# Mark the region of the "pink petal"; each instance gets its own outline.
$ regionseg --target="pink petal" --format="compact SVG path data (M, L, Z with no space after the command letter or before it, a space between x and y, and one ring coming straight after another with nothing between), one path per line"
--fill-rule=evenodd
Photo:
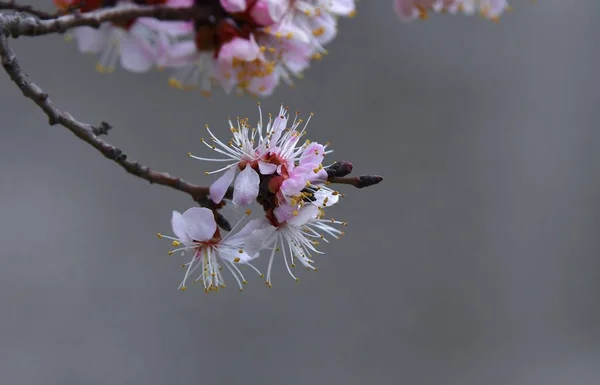
M300 159L299 163L304 166L316 168L320 164L321 164L324 158L325 152L324 146L316 142L312 142L304 151Z
M307 179L306 176L307 173L298 173L282 182L280 189L283 194L288 197L294 196L299 194L301 190L305 188ZM300 168L301 167L296 167L295 170Z
M260 178L258 174L250 165L246 165L243 171L242 170L235 180L233 196L233 204L237 206L250 204L257 198L259 189Z
M231 13L233 13L242 12L246 10L247 4L246 0L220 0L221 6L227 11Z
M281 204L280 206L276 207L273 211L274 214L276 218L279 223L284 223L286 222L294 216L293 213L294 210L297 210L297 207L290 204Z
M237 165L233 165L222 175L216 181L212 183L209 189L210 197L214 203L220 203L225 195L235 176L237 169Z
M253 37L249 40L237 37L222 46L219 52L219 59L221 59L230 62L235 58L245 61L251 61L261 56L259 47Z
M192 239L198 241L206 241L212 238L216 230L217 225L212 211L203 207L193 207L182 213L182 218L184 222L185 230Z

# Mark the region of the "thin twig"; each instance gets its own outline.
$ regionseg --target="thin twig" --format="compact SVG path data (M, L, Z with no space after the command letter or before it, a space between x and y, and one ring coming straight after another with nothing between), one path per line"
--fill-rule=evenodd
M327 180L331 183L338 184L344 184L351 185L357 188L363 188L375 185L383 181L383 177L378 175L362 175L357 177L331 177Z
M53 105L48 96L39 86L32 82L28 75L21 69L16 56L8 44L6 32L0 22L0 52L1 64L12 80L19 88L25 96L37 104L48 117L50 125L61 124L79 138L92 146L104 156L118 164L129 173L156 184L167 186L191 195L195 200L206 196L209 192L207 187L195 185L164 172L155 171L135 161L128 160L126 155L121 150L99 138L94 132L98 128L78 121L69 114L61 111Z
M20 14L0 15L0 23L6 32L13 37L24 36L36 36L54 33L62 33L74 27L87 26L97 28L104 22L112 22L123 21L141 17L151 17L161 20L207 20L214 11L213 7L207 6L179 7L172 7L161 5L144 6L132 4L102 9L84 13L76 13L45 20L33 17L27 17Z
M19 12L24 12L37 17L41 19L52 19L60 15L56 13L51 13L39 10L34 7L30 5L24 5L18 4L13 0L7 1L0 1L0 10L11 10Z

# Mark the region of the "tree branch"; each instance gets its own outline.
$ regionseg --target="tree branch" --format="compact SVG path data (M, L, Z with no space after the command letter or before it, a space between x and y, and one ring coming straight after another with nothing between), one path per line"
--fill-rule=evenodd
M127 4L122 6L102 9L84 13L79 12L44 20L33 17L26 17L20 14L6 15L0 15L0 23L5 31L13 37L24 36L36 36L54 33L62 33L74 27L87 26L97 28L104 22L124 21L140 17L152 17L161 20L207 20L215 10L210 6L176 7L172 7L161 5L144 6L132 4Z
M61 124L79 138L89 144L97 150L105 157L115 162L129 173L153 183L170 187L188 194L196 200L203 199L209 192L207 187L195 185L164 172L155 171L135 161L128 160L126 155L121 150L99 138L96 133L105 133L109 127L106 123L96 127L78 121L69 114L61 111L53 105L48 96L39 86L32 82L28 75L21 69L16 56L10 47L7 40L7 32L2 24L0 19L0 52L1 64L12 80L19 88L25 96L37 104L48 117L50 125Z
M37 17L41 19L52 19L60 15L57 13L51 13L39 10L34 7L30 5L22 5L18 4L13 0L7 1L0 1L0 10L11 10L19 12L24 12Z

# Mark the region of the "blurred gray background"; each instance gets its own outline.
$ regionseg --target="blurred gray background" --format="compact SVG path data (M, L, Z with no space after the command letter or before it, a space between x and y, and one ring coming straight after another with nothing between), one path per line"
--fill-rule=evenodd
M600 164L598 114L600 52L596 43L599 1L513 1L514 10L496 24L473 17L434 16L426 22L399 23L389 1L360 1L358 18L341 22L340 35L323 62L315 62L294 90L284 87L262 102L264 110L276 112L280 102L305 113L316 112L309 131L311 140L332 141L333 159L353 160L356 172L385 175L383 184L366 190L341 188L348 196L331 214L350 222L346 238L325 247L327 255L318 259L319 273L299 270L301 281L297 286L277 259L272 290L250 273L247 290L240 294L229 275L229 288L212 296L193 286L185 293L176 290L182 276L181 257L167 257L169 242L156 239L155 232L170 233L170 213L193 205L187 195L131 177L60 126L48 127L46 118L4 75L0 75L0 197L0 310L0 384L108 384L389 385L596 385L600 383L600 237ZM84 122L108 121L115 127L107 139L141 162L206 185L213 179L201 174L208 167L185 156L188 151L207 155L199 142L206 122L224 135L228 115L257 119L256 99L218 94L209 100L167 87L167 73L101 75L94 71L95 58L77 53L75 43L65 43L59 35L33 39L24 37L12 42L24 69L48 92L55 103Z

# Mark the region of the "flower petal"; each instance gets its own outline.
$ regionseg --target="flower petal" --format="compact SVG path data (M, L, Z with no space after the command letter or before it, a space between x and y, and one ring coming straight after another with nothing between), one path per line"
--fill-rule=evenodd
M323 160L325 155L325 151L324 146L316 142L311 142L306 148L301 156L299 163L304 166L316 168L320 164L321 164Z
M231 13L233 13L242 12L246 10L247 4L246 0L220 0L221 6L227 11Z
M221 243L225 245L239 248L244 246L244 242L246 237L252 233L252 231L262 228L270 224L267 219L263 217L264 218L255 219L250 221L238 232L231 236L228 235Z
M155 59L155 55L149 48L145 41L141 38L131 33L125 33L120 42L120 54L122 67L133 72L144 72L150 69L154 63Z
M108 41L108 32L110 27L102 25L98 30L90 27L78 27L73 29L73 33L76 39L79 51L83 53L98 53L104 48Z
M190 64L198 58L200 54L197 50L194 41L182 41L184 42L177 43L173 45L167 49L161 64L168 67L182 67L186 65Z
M276 227L270 225L267 227L263 228L252 231L250 235L246 237L245 244L245 250L249 255L254 256L260 252L263 248L267 247L276 231Z
M318 207L314 205L307 205L300 209L297 215L287 221L288 224L295 226L302 226L311 219L317 218L318 211Z
M272 174L276 171L278 166L276 164L265 162L261 160L258 161L259 170L262 175L268 175Z
M206 241L212 238L216 230L217 226L213 212L209 209L202 207L192 207L184 212L182 215L183 222L187 233L193 240L200 241Z
M210 185L209 192L210 197L214 203L220 203L225 195L235 176L237 168L237 165L232 165L225 173L214 182Z
M258 195L260 178L257 172L248 164L244 169L237 177L234 185L233 200L233 204L237 206L250 204L255 200Z
M173 211L171 221L172 230L175 236L180 240L184 242L191 242L192 240L186 230L185 222L182 216L182 214L176 211Z

